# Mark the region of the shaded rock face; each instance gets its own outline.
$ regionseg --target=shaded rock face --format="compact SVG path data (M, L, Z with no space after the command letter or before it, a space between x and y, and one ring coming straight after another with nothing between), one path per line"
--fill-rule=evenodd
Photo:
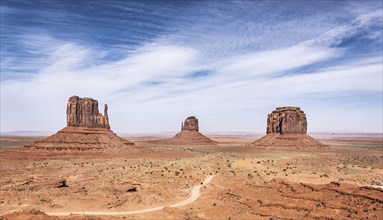
M181 130L198 131L199 131L198 119L194 116L190 116L186 118L184 122L181 126Z
M108 108L105 103L104 110L104 116L99 112L98 107L98 101L91 98L80 98L77 96L73 96L69 98L67 105L67 109L66 113L67 119L67 126L85 127L92 128L105 128L110 129L109 121L108 116Z
M307 122L305 113L298 107L279 107L267 116L267 129L266 133L268 134L272 133L281 134L307 134Z

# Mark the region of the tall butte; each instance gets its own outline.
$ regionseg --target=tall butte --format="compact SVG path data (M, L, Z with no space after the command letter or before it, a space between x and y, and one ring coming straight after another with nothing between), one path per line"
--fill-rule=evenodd
M98 101L90 98L80 98L77 96L73 96L69 98L67 105L67 109L66 113L67 119L67 126L81 127L96 128L105 128L110 129L108 114L108 107L106 103L104 106L104 116L99 112L98 107Z
M154 143L162 144L181 145L214 145L218 142L212 140L199 132L199 124L198 119L194 116L190 116L185 119L185 120L181 125L181 131L178 133L172 138L163 140L153 141L151 142Z
M108 107L105 103L104 110L104 115L100 114L98 108L98 101L91 98L80 98L77 96L71 96L68 101L66 112L67 126L55 134L44 139L33 143L32 145L26 147L41 149L58 150L84 150L112 148L121 148L134 145L134 143L128 141L118 136L110 130L110 127L108 115Z
M298 107L294 107L288 106L286 107L277 107L272 113L268 115L267 120L267 124L266 135L255 141L252 144L256 146L265 147L281 147L304 148L322 148L327 146L307 135L307 121L305 113Z

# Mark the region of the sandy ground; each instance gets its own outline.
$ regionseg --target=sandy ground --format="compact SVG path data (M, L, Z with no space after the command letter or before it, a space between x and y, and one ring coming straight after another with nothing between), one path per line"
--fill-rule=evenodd
M383 218L383 191L378 188L383 186L383 143L381 135L330 136L320 137L323 143L331 146L325 150L294 150L286 149L276 150L258 149L248 146L255 139L250 137L214 137L220 144L216 146L158 146L147 144L144 137L128 138L139 146L137 151L116 152L96 151L62 151L28 150L17 148L19 139L14 137L2 137L2 147L0 151L0 212L4 219L59 219L88 219L89 216L77 215L56 217L43 214L54 212L124 212L166 206L154 212L121 216L92 215L96 219L124 218L133 219L264 219L274 218L301 219L329 218L358 219L368 218L373 219ZM201 183L209 175L215 176L211 183L201 186L201 195L197 200L179 207L170 207L189 198L193 188ZM64 179L67 186L62 188ZM12 148L4 147L3 142Z
M200 196L200 189L205 186L209 183L210 183L214 176L210 175L205 178L202 184L198 184L192 188L191 192L190 193L190 197L186 199L176 203L165 206L161 206L143 209L137 210L126 211L116 212L111 211L107 212L88 211L84 212L48 212L46 213L47 215L58 216L81 215L92 215L113 216L120 216L138 214L152 212L164 209L166 207L174 208L183 206L188 205L192 203L197 200Z

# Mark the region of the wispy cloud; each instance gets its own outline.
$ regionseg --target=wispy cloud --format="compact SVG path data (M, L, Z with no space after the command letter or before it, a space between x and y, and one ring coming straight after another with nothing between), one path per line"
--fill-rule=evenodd
M335 11L320 3L322 10L306 5L298 11L290 7L292 3L280 6L272 13L262 10L272 10L274 4L228 2L224 4L205 2L205 8L199 2L190 2L189 9L180 14L176 2L156 7L135 2L107 7L104 24L88 23L93 29L80 23L97 15L74 10L66 5L48 24L33 26L25 33L18 32L27 24L16 24L8 20L2 28L2 39L6 39L9 44L1 43L1 129L5 131L14 130L55 130L65 125L65 103L70 95L88 96L110 104L111 123L115 131L150 132L177 130L180 121L190 113L202 118L202 130L219 131L231 130L263 131L266 114L278 105L300 105L310 116L323 119L314 121L314 130L339 130L356 131L361 128L365 131L378 131L382 129L382 123L374 122L367 127L364 121L359 112L350 111L351 116L343 116L350 106L362 106L366 114L378 121L383 117L375 113L382 110L382 50L375 45L382 45L382 6L375 3L361 10L349 11L347 3ZM66 31L84 26L84 36L106 30L112 34L100 33L101 41L93 38L88 41L77 32L72 35ZM21 6L0 6L7 11L6 19L11 19L14 10L23 10ZM62 38L52 31L51 25L63 25ZM342 123L334 124L334 120L326 120L326 115L333 115L342 112L338 119ZM125 23L131 33L114 31L122 28ZM345 122L349 117L355 117L352 125ZM44 16L32 18L39 24ZM116 15L112 12L126 12L130 15ZM79 19L80 26L75 25L73 18ZM3 31L6 27L19 33ZM360 48L361 43L373 45ZM337 15L341 12L346 12L342 18ZM68 27L61 22L70 21ZM221 127L229 123L232 128ZM46 9L45 14L54 13ZM228 123L222 123L223 117ZM140 40L133 42L140 35ZM9 36L15 37L11 42Z

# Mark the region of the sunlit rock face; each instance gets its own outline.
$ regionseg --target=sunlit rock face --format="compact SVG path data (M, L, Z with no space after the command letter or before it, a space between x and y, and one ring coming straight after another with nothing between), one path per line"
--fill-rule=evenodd
M105 103L104 110L104 116L99 112L98 107L98 101L91 98L80 98L77 96L73 96L69 98L67 105L66 118L67 116L67 126L83 127L96 128L106 128L110 129L108 114L108 108Z
M288 148L292 148L321 149L325 149L328 147L308 135L307 134L307 121L305 113L298 107L294 107L288 106L286 107L279 107L267 116L267 122L266 135L251 143L255 146L263 148L281 148L279 147Z
M36 141L31 145L24 146L35 149L58 150L101 150L106 149L111 150L112 148L117 149L127 149L126 147L135 145L133 143L116 135L110 128L108 114L108 108L106 104L104 107L104 115L100 114L98 108L98 101L91 98L80 98L77 96L71 96L68 101L66 112L67 126L56 133L44 139Z
M272 133L283 134L307 134L307 122L305 113L298 107L293 107L287 106L289 107L279 107L270 114L268 115L267 120L267 129L266 133L268 134Z

